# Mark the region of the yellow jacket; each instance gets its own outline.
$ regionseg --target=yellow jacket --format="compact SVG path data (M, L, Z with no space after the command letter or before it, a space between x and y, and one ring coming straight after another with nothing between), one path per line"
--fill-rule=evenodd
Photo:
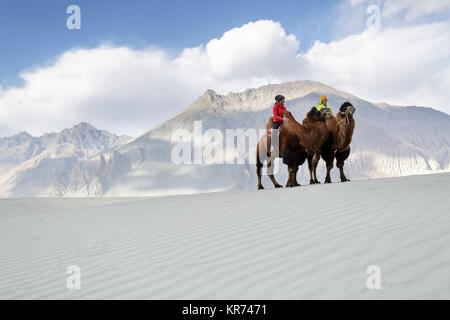
M328 108L331 112L332 115L333 113L333 112L330 106L329 105L325 105L321 103L319 103L317 109L320 111L322 108L326 107L324 108Z

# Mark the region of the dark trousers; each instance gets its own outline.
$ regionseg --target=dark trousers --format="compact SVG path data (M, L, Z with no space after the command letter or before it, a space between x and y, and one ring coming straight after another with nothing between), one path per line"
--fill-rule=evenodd
M273 123L273 129L279 129L282 123L280 120L280 122L278 121L274 122Z

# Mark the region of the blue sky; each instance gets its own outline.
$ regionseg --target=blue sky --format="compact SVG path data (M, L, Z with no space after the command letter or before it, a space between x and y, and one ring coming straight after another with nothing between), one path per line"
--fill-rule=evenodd
M308 48L314 40L330 41L334 31L323 25L332 25L341 4L335 0L306 1L302 0L275 1L271 0L229 0L225 1L213 0L87 0L1 0L0 5L0 37L5 46L0 52L0 83L4 88L21 82L17 76L19 72L34 65L50 62L52 58L73 47L94 47L106 41L138 47L149 45L160 46L175 54L187 47L194 47L211 39L220 37L225 31L252 21L267 19L282 22L286 31L296 35L302 42L301 47ZM82 13L82 29L75 31L66 29L66 8L73 3L79 5Z
M0 137L24 131L37 135L66 128L83 121L119 134L138 135L175 115L195 100L208 88L222 95L268 84L305 79L319 81L372 102L385 102L396 105L415 105L432 107L450 114L450 0L421 1L413 0L292 0L277 1L261 0L165 0L1 0L0 8ZM81 8L81 30L67 30L67 7L75 4ZM380 25L376 28L365 22L376 14ZM375 6L375 11L365 12Z

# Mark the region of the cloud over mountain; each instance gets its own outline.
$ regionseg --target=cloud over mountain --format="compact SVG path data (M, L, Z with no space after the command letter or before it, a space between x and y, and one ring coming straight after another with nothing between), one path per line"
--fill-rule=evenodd
M135 135L177 114L186 101L192 101L207 88L213 88L221 94L271 83L277 83L298 79L308 79L322 81L373 101L384 101L400 105L430 105L449 113L450 92L446 89L450 86L450 22L444 22L385 28L378 31L370 30L328 43L318 41L306 51L300 51L300 40L287 32L280 23L268 20L259 20L225 32L223 36L193 48L186 48L177 56L173 57L161 49L150 47L143 49L105 45L91 49L74 49L64 53L47 65L37 66L21 74L25 86L0 90L0 122L9 126L0 126L0 137L26 130L35 135L68 127L74 122L87 121L110 131Z

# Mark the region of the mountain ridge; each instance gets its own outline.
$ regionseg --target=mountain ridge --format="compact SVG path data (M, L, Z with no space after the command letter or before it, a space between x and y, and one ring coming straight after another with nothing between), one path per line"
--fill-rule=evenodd
M345 169L351 179L362 179L439 172L450 170L450 115L427 107L399 107L386 104L379 105L317 82L300 80L276 85L268 85L255 89L248 89L240 93L229 93L223 96L210 89L175 116L139 136L124 143L118 143L86 158L69 157L64 161L58 160L59 172L52 172L49 159L45 158L39 162L40 168L24 165L7 178L0 176L0 196L136 196L159 195L253 188L256 182L255 167L248 163L241 165L175 165L171 158L171 151L176 141L172 141L172 133L177 129L183 128L192 133L194 121L202 121L203 130L216 129L224 133L226 129L263 129L270 115L274 94L282 93L288 98L287 107L300 122L311 107L316 105L321 95L327 95L331 106L336 111L343 102L350 100L357 109L355 116L357 123L350 157ZM39 171L51 176L27 188L28 179L39 177ZM299 175L300 183L306 183L307 169L302 165ZM282 182L286 178L283 167L278 175ZM332 176L336 182L337 172L334 168ZM319 166L319 179L324 170ZM211 146L209 141L204 147Z
M72 127L64 129L59 132L44 133L43 135L35 137L26 132L21 132L12 136L0 138L0 190L2 185L8 182L15 181L16 174L35 170L40 167L45 163L49 163L44 173L52 176L57 175L66 169L70 169L73 164L84 159L87 159L102 151L108 150L118 144L122 144L130 140L132 137L124 136L118 136L103 130L98 130L92 125L86 122L80 122ZM52 171L52 164L60 164L65 162L66 166L59 169L56 165L54 173Z

